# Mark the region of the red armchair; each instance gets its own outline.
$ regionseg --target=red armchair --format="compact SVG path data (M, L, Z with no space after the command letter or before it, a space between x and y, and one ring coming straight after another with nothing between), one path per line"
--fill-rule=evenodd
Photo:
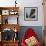
M36 38L36 40L37 41L36 44L34 46L41 46L40 42L37 39L36 37L37 37L36 33L33 31L33 29L30 28L29 29L27 29L27 31L25 32L24 37L22 38L22 42L21 43L22 46L27 46L26 42L25 41L26 39L32 38L32 35L34 38ZM28 43L28 42L27 42ZM31 43L30 44L31 44ZM31 46L31 45L30 45Z

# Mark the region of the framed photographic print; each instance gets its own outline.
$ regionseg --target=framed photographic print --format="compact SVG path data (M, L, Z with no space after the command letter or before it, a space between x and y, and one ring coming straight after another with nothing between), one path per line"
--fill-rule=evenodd
M24 20L27 21L37 21L38 19L38 8L36 7L24 7Z

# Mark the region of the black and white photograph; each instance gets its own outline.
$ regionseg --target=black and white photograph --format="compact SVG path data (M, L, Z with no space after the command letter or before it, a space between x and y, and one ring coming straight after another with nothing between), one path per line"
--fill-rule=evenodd
M31 21L37 21L38 19L38 8L36 7L24 7L24 20Z

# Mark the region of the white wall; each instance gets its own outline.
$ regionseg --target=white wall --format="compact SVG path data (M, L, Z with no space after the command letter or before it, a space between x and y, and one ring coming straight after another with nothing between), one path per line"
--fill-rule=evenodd
M18 5L20 8L19 16L20 14L19 18L19 22L20 26L43 26L44 23L43 22L44 15L43 14L43 9L42 2L44 1L40 0L17 0ZM24 7L38 7L38 21L25 21L24 18ZM7 6L5 7L10 6L15 6L15 5L14 1L16 0L0 0L0 6L2 7Z
M43 9L42 2L44 1L40 0L26 0L22 1L17 1L20 2L21 6L22 6L21 9L20 16L19 21L20 19L20 25L25 26L25 25L28 26L43 26L43 16L44 18L43 13ZM38 7L38 21L24 21L24 7Z

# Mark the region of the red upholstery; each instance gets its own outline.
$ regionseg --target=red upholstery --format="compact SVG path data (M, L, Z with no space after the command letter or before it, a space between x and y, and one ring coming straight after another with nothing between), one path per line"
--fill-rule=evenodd
M26 30L28 31L25 32L24 38L23 36L21 44L23 46L26 46L25 39L29 39L28 38L33 36L36 37L37 36L35 32L30 28ZM39 42L34 46L41 46Z

